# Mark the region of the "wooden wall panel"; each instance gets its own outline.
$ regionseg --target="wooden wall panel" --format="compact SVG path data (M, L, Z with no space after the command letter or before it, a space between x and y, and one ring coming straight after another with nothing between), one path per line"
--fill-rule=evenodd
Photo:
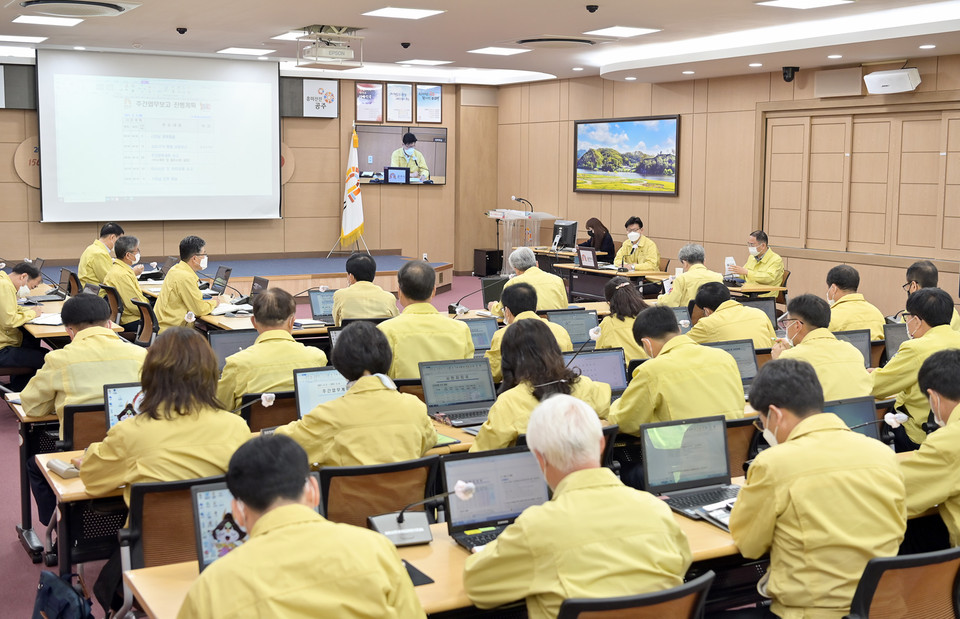
M652 85L648 83L630 82L619 82L614 82L614 117L646 116L652 114Z
M460 106L458 125L460 134L458 142L457 156L459 175L457 184L456 217L455 270L460 271L473 271L473 249L496 248L496 222L486 217L483 212L497 207L498 175L498 141L490 138L498 134L498 109L494 107Z
M381 188L381 242L384 247L400 248L403 255L417 257L416 253L419 246L418 203L418 197L415 193L407 191L408 187L400 186L393 187L385 186Z
M549 81L529 84L529 122L542 122L559 120L560 104L560 81Z
M561 159L566 166L572 165L571 160L565 157L568 148L564 148L559 139L560 122L547 122L529 124L531 154L528 159L528 182L525 197L533 203L536 209L556 214L559 201L559 176Z
M0 211L0 221L29 221L29 208L27 191L28 186L21 182L4 182L0 184L0 193L3 197L3 207Z
M225 257L226 253L225 221L169 221L163 222L164 240L164 252L169 255L179 255L179 241L187 236L193 235L201 237L206 243L206 250L209 255L216 255L220 258ZM97 234L92 234L91 239L96 238Z
M25 222L0 222L0 235L3 239L3 253L2 257L10 267L28 257L32 259L37 257L48 258L44 255L40 255L46 248L38 247L31 252L29 224Z
M284 247L284 220L280 219L272 220L241 220L225 221L225 254L266 254L276 252L276 247ZM317 252L321 248L316 248Z
M24 112L19 110L5 110L3 114L0 114L0 142L17 143L22 142L28 135L28 126L25 119ZM30 125L30 136L37 135L35 127Z
M521 114L520 110L521 104L521 93L522 85L509 85L498 88L499 116L499 121L503 124L514 124L520 122Z
M704 157L708 163L705 173L707 207L704 214L704 240L719 241L729 241L742 238L759 223L754 220L752 211L753 175L755 113L751 111L709 114ZM711 93L713 88L711 79Z
M569 80L568 88L569 120L599 119L603 117L603 98L604 80L599 77L589 77Z
M769 101L771 74L766 73L751 75L745 75L710 79L708 112L722 112L747 110L754 111L758 102Z
M705 85L707 80L684 81L653 85L651 91L651 115L688 114L694 113L695 91L697 84ZM699 111L706 111L707 96L703 94L704 109Z

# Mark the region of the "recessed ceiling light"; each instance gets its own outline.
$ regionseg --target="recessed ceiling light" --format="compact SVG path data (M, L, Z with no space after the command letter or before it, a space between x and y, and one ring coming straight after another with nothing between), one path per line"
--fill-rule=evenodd
M0 41L22 43L40 43L48 39L48 37L27 36L5 35L0 35Z
M290 31L286 33L272 37L270 39L277 40L294 41L307 35L306 31L299 30L297 31Z
M582 71L585 69L582 67L574 67L573 66L572 71Z
M828 59L839 59L843 58L843 56L839 54L832 54L827 56Z
M437 60L419 59L412 59L410 60L397 61L398 64L433 66L448 64L452 63L452 61Z
M752 68L758 68L763 66L762 63L750 63L748 66Z
M796 9L811 9L843 4L853 3L855 0L768 0L755 3L759 5Z
M85 51L86 49L85 47L81 46L75 46L73 49L76 51Z
M21 15L11 21L18 23L56 26L71 27L81 23L84 19L72 18L37 16Z
M688 70L681 73L684 75L694 75L695 73L694 71Z
M381 9L361 14L367 16L417 20L439 14L445 12L440 10L410 9L406 8L388 7Z
M473 50L468 50L468 53L484 54L504 56L509 56L532 51L531 49L513 48L491 46Z
M258 57L258 60L268 60L269 58L265 56L262 56Z
M31 58L35 57L35 52L34 48L9 46L0 46L0 57L14 57Z
M277 50L271 50L255 48L250 48L230 47L218 51L215 53L240 55L259 56L266 54L274 53Z
M401 67L404 68L410 68L413 66L409 64L401 64Z
M631 76L629 76L624 78L627 81L634 81L638 78Z
M927 50L936 48L936 45L930 44L919 45L919 49Z
M641 28L618 26L611 27L585 32L583 34L589 35L619 38L628 38L653 33L661 31L659 29Z

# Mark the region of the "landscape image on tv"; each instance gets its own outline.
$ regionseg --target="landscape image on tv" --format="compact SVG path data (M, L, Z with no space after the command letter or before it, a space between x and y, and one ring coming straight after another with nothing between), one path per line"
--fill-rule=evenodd
M575 160L574 191L644 193L664 195L677 195L679 125L679 115L667 116L581 121L575 122Z

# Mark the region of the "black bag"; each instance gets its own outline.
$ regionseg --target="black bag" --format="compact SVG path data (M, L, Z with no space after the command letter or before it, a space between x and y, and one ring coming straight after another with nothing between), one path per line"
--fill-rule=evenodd
M74 586L71 582L74 575L63 578L50 571L41 571L32 619L93 619L91 601L81 593L79 585Z

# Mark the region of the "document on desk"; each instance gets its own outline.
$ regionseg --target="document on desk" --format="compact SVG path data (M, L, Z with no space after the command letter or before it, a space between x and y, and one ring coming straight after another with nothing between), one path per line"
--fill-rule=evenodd
M60 313L51 313L49 314L44 314L29 321L31 324L47 326L57 326L62 325L62 321Z

